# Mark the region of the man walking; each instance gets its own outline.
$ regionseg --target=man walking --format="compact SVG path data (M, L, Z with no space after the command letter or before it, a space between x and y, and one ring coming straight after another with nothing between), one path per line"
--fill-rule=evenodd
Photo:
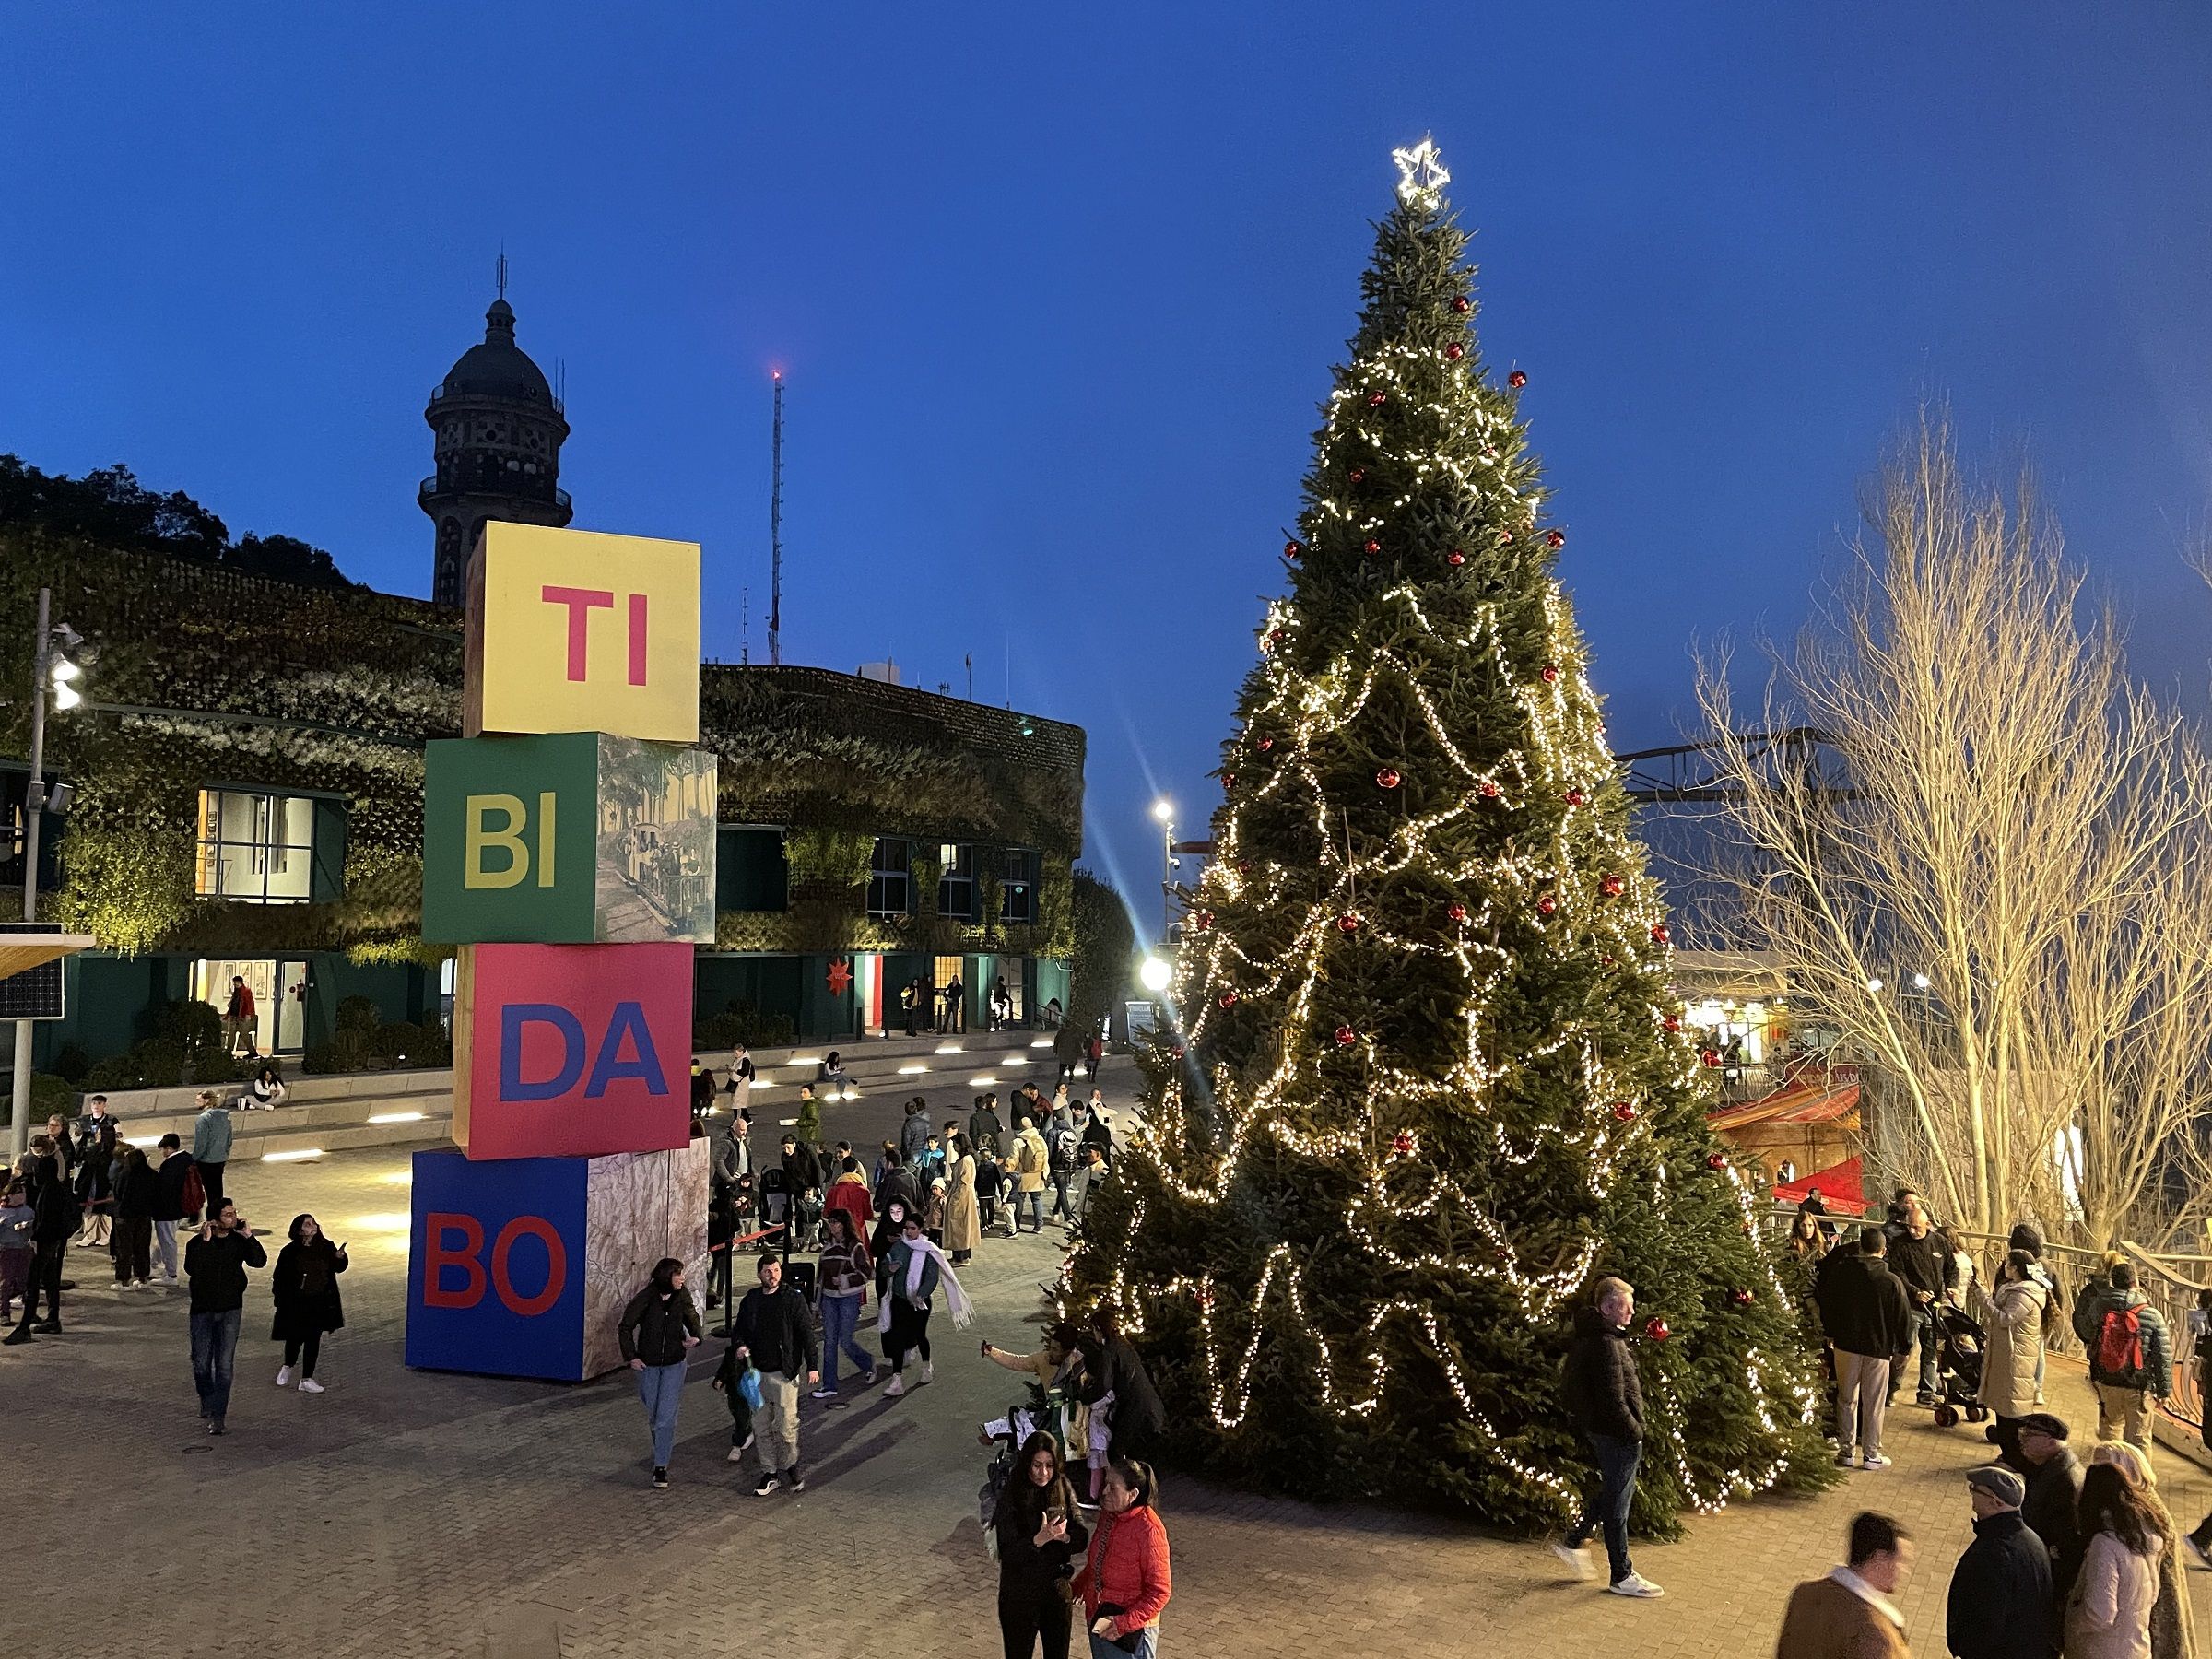
M763 1400L754 1421L764 1471L754 1495L767 1497L783 1486L795 1494L806 1488L799 1463L799 1406L801 1376L809 1389L819 1383L819 1352L812 1318L806 1300L795 1288L783 1284L782 1262L772 1254L762 1254L758 1265L759 1286L743 1299L737 1312L734 1339L739 1359L749 1359L759 1376Z
M1575 1428L1593 1450L1600 1475L1598 1496L1554 1550L1580 1578L1593 1575L1585 1546L1592 1534L1602 1530L1609 1559L1609 1593L1626 1597L1656 1598L1665 1592L1634 1571L1628 1549L1627 1525L1640 1461L1643 1427L1640 1375L1628 1345L1628 1327L1634 1315L1633 1289L1622 1279L1607 1277L1597 1283L1594 1305L1580 1310L1565 1368L1565 1401Z
M2123 1260L2110 1267L2104 1287L2085 1300L2075 1314L2075 1330L2085 1345L2089 1374L2099 1401L2098 1439L2108 1441L2123 1439L2138 1449L2147 1467L2150 1459L2149 1397L2165 1398L2171 1390L2171 1341L2163 1317L2137 1287L2133 1265Z
M2078 1530L2077 1507L2083 1478L2082 1465L2067 1445L2069 1425L2048 1412L2037 1412L2018 1420L2018 1443L2027 1468L2022 1520L2045 1547L2049 1557L2054 1610L2063 1607L2079 1571L2083 1550Z
M1900 1220L1888 1231L1888 1265L1908 1292L1912 1308L1914 1346L1918 1351L1918 1380L1915 1401L1920 1406L1933 1406L1937 1402L1938 1367L1937 1318L1945 1287L1948 1253L1942 1236L1932 1228L1921 1195L1909 1190L1899 1196ZM1901 1380L1894 1374L1888 1381L1888 1397L1893 1400Z
M1837 1378L1837 1465L1851 1467L1855 1444L1863 1453L1863 1467L1872 1470L1888 1466L1889 1461L1880 1453L1890 1363L1910 1346L1912 1314L1906 1288L1885 1265L1885 1237L1880 1228L1868 1227L1859 1234L1857 1252L1830 1260L1816 1282L1815 1298L1825 1333L1833 1347Z
M206 1201L211 1206L219 1206L224 1194L223 1176L232 1146L232 1124L229 1112L221 1106L214 1091L202 1090L195 1099L201 1109L194 1126L192 1156L201 1173Z
M241 976L233 975L231 991L223 1019L223 1034L226 1053L235 1054L241 1041L244 1044L247 1058L258 1056L257 1012L254 995Z
M210 1435L223 1435L231 1389L234 1356L242 1316L248 1268L266 1266L267 1254L230 1200L210 1200L210 1218L186 1246L183 1267L190 1283L190 1333L192 1365L203 1418Z
M1848 1531L1847 1561L1823 1578L1797 1584L1791 1596L1775 1650L1775 1659L1911 1659L1902 1616L1893 1600L1910 1573L1912 1547L1908 1533L1894 1519L1878 1513L1865 1512L1854 1517Z
M1946 1624L1947 1645L1956 1659L2058 1659L2060 1636L2048 1550L2020 1515L2026 1488L2017 1474L2000 1465L1971 1468L1965 1477L1974 1515L1974 1538L1957 1563L1948 1591Z

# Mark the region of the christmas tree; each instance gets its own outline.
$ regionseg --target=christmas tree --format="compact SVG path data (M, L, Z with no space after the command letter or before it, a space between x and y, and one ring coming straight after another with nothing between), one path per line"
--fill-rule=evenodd
M1173 986L1179 1031L1146 1055L1145 1123L1084 1221L1061 1287L1066 1307L1112 1306L1153 1365L1189 1456L1234 1479L1303 1493L1441 1500L1507 1526L1553 1526L1578 1505L1590 1465L1559 1402L1569 1319L1606 1274L1636 1287L1648 1429L1636 1524L1665 1534L1682 1511L1830 1477L1796 1322L1753 1223L1755 1189L1706 1127L1701 1058L1672 1011L1665 911L1634 839L1570 606L1553 574L1560 547L1518 409L1524 374L1492 380L1477 347L1466 240L1442 198L1447 176L1428 142L1399 153L1398 205L1381 224L1359 327L1324 408L1298 534L1284 548L1288 592L1268 608L1223 759L1213 860L1191 900Z

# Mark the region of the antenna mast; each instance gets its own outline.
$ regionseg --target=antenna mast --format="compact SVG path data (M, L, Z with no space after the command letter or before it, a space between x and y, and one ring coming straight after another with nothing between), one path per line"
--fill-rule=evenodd
M783 427L783 388L780 370L773 371L773 417L771 444L771 596L769 621L770 661L773 665L782 664L780 634L782 552L781 536L781 458Z
M741 589L741 665L749 665L749 585Z

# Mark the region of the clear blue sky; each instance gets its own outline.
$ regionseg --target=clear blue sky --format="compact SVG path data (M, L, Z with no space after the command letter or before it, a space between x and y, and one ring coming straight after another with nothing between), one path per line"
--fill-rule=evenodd
M1210 768L1278 549L1399 144L1433 130L1477 239L1487 354L1532 376L1524 404L1571 541L1563 560L1621 747L1669 740L1686 724L1693 638L1795 627L1883 440L1924 393L1949 395L1970 450L2035 454L2080 556L2131 615L2139 666L2194 692L2206 678L2208 595L2182 565L2212 500L2212 14L2194 5L1540 6L1484 5L628 6L541 4L15 7L0 31L0 444L53 471L128 461L151 486L188 489L241 529L302 535L381 588L428 592L431 533L412 495L431 463L426 394L480 329L502 240L524 347L569 370L568 485L581 526L703 541L711 654L738 655L740 589L766 605L768 366L788 371L786 655L844 669L890 653L924 683L963 683L1029 710L1082 723L1091 733L1089 858L1139 896L1158 868L1143 810L1154 788L1210 809Z

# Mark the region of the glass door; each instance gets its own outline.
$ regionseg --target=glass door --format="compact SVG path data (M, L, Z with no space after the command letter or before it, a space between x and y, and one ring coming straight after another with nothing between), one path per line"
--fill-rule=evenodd
M303 960L284 960L277 965L278 994L276 999L276 1051L294 1054L305 1047L305 1006L308 985L308 964Z

